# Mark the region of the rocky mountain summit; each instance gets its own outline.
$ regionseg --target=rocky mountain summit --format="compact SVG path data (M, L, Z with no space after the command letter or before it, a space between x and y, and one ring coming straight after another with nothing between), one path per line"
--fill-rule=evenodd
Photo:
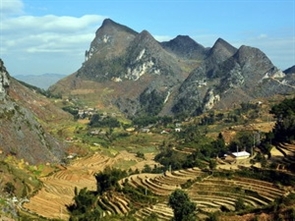
M196 42L188 36L178 35L177 37L167 42L162 42L161 44L164 49L173 53L182 58L187 59L204 59L207 55L209 51L209 49L204 47Z
M243 46L236 48L220 37L211 48L206 48L189 37L181 35L167 42L158 42L146 29L139 33L126 26L116 23L110 19L106 19L96 33L95 37L85 55L85 61L80 69L76 72L49 88L52 93L59 93L65 96L73 96L81 100L87 96L87 100L97 104L101 108L115 108L130 117L144 115L168 115L181 114L196 115L214 108L226 108L236 103L252 101L261 97L267 97L276 94L292 93L294 89L294 73L286 74L277 68L261 50L248 46Z
M69 115L54 106L44 97L25 87L16 80L10 76L4 65L3 61L0 58L0 140L0 155L12 155L24 160L26 162L33 164L43 162L59 162L65 155L66 149L66 145L48 132L45 123L52 120L69 119Z

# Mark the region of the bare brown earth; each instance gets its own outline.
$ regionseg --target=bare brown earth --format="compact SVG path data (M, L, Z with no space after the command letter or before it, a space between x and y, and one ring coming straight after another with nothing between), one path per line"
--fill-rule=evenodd
M201 170L198 168L191 168L168 172L167 170L164 174L136 174L123 179L122 182L127 182L135 188L140 186L149 190L155 194L161 196L167 196L177 188L182 188L181 185L192 179L198 178L199 181L192 184L192 186L185 190L188 194L191 200L197 204L198 210L197 216L202 220L208 219L208 213L219 212L222 206L233 212L235 211L235 202L239 197L243 197L247 206L254 208L261 208L275 201L276 198L288 194L288 190L284 188L281 188L272 183L256 179L241 177L235 177L235 179L231 179L219 177L215 177L211 174ZM157 214L159 219L165 221L171 220L173 214L171 208L168 207L167 203L157 203L150 207L145 207L138 210L135 215L138 220L142 220L153 213ZM261 214L248 214L241 216L228 213L223 215L217 220L236 220L247 221L252 220L257 215L259 216L259 220L274 220L269 216L264 219L264 215ZM245 195L246 190L249 194ZM237 191L238 189L242 190L241 192ZM251 192L256 194L250 194Z
M162 174L152 174L144 173L132 175L121 181L127 182L136 188L140 186L160 196L167 196L174 190L191 179L199 177L201 181L193 184L187 191L191 199L197 203L199 210L198 217L203 218L204 214L210 212L219 211L221 204L232 211L235 211L234 203L239 196L237 188L257 193L254 195L242 195L247 205L254 207L259 207L267 205L272 202L278 197L288 194L289 190L268 182L244 177L237 177L233 179L214 177L209 173L204 172L198 168L191 168L177 171L167 171ZM113 157L108 157L97 152L91 156L74 160L66 169L61 170L50 176L42 178L43 183L43 187L35 196L30 199L30 203L23 206L33 212L49 218L56 218L64 220L68 220L68 216L65 205L71 203L74 196L74 188L82 189L86 187L90 190L95 190L96 186L96 182L93 175L97 172L103 170L106 166L129 165L129 161L136 162L129 168L136 169L141 169L147 164L151 165L155 164L152 153L145 155L146 160L141 159L136 157L134 153L130 153L126 151L121 151ZM160 217L159 220L170 220L173 214L167 203L159 203L139 210L135 213L136 220L141 220L150 214L155 213ZM241 216L223 215L219 220L235 220L248 221L259 217L259 220L273 220L269 214L249 214ZM238 169L238 166L248 167L250 158L242 160L239 160L233 164L220 164L217 168L228 169ZM295 150L295 146L283 144L280 148ZM127 209L124 215L129 211Z
M123 150L114 157L108 157L101 154L97 153L89 157L77 159L64 169L57 172L50 176L42 178L41 179L43 183L43 187L36 195L31 198L29 203L24 204L24 208L32 212L48 218L56 218L64 220L68 220L69 216L66 209L66 205L71 203L74 196L74 187L81 189L85 187L89 190L96 190L96 182L94 174L109 166L123 165L125 161L127 165L129 161L133 161L136 163L129 168L135 170L136 168L140 170L143 169L145 164L152 165L157 164L153 159L153 154L145 154L145 160L138 158L132 153Z
M153 159L155 154L151 153L145 153L145 159L138 158L134 153L130 153L126 151L120 151L109 157L98 152L91 156L75 159L65 168L49 176L41 178L44 187L34 196L30 198L30 202L23 205L23 207L33 213L35 213L48 218L53 218L65 220L68 220L69 216L66 209L66 205L71 203L74 196L74 187L81 189L85 187L90 190L96 190L96 182L94 174L102 170L107 166L118 167L125 170L130 168L133 170L137 169L142 170L146 164L152 167L157 164ZM233 164L223 163L222 162L218 164L217 168L231 170L236 169L240 166L246 167L251 165L249 161L251 158L239 161L238 161ZM163 191L166 195L172 191L175 187L173 186L167 189L167 185L171 186L171 181L170 178L168 184L164 183L161 184L161 188L156 187L155 191L159 192ZM166 214L167 219L171 218L171 210L167 211L166 206L163 210L162 205L155 205L155 208L148 208L152 211L158 210ZM257 124L256 126L261 130L269 131L272 128L273 122ZM154 182L155 175L149 174L145 174L143 179L147 179L147 185ZM237 126L228 130L231 132L235 132L246 128L244 126ZM248 216L240 217L236 220L250 220L255 217L253 214ZM210 186L212 182L214 183L217 181L213 179L208 179L205 186ZM172 178L173 182L179 179L183 181L178 173L177 177ZM141 176L135 176L133 182L136 182L136 178ZM186 180L188 178L186 173L185 178ZM164 180L169 178L167 175ZM196 199L200 203L200 199ZM227 219L231 221L235 219ZM278 154L280 153L273 149ZM274 152L271 154L275 155Z
M234 136L235 136L238 131L254 131L267 132L271 131L275 124L275 122L274 121L270 121L268 122L260 122L247 125L241 125L233 126L223 131L222 134L226 143L230 143L230 142Z

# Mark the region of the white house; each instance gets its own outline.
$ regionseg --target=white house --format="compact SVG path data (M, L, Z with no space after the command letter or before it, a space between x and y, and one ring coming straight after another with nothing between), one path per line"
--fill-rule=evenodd
M238 152L234 152L230 154L237 159L245 159L250 157L250 153L249 153L245 151L242 151Z
M180 132L181 130L181 128L175 128L175 132Z

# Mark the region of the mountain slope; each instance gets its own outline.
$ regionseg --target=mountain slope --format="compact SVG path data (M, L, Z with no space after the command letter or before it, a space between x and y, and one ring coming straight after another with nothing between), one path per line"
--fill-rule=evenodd
M293 65L293 66L289 68L284 71L285 74L295 74L295 65Z
M178 35L177 37L167 42L162 42L161 44L165 50L170 51L178 56L182 58L189 59L201 59L201 60L205 58L208 52L208 49L199 44L192 39L188 36L186 36Z
M242 46L237 50L232 48L227 46L219 45L217 51L213 46L212 52L202 65L191 73L181 87L178 99L173 109L174 113L185 112L189 114L199 114L214 107L225 108L243 102L247 102L262 97L269 97L279 93L288 93L294 91L292 87L285 85L281 81L285 77L284 73L276 68L263 52L256 48L246 46ZM230 48L230 50L225 49Z
M170 41L164 42L157 42L147 30L138 33L125 26L106 19L96 33L96 38L91 42L90 49L86 53L86 60L79 70L51 87L50 91L57 94L61 92L65 97L72 96L100 109L110 109L121 112L130 117L148 115L167 115L182 114L195 115L214 108L226 108L236 103L245 102L261 97L265 97L280 93L291 93L295 90L292 84L294 80L294 74L286 75L275 67L266 55L257 48L242 46L238 49L221 38L217 39L212 48L205 48L189 37L180 35Z
M237 49L224 40L219 38L210 50L207 57L201 65L191 72L187 79L184 81L179 90L179 92L175 100L175 104L172 109L173 113L178 114L184 113L189 114L198 114L203 112L207 103L210 102L212 107L214 102L219 101L219 95L214 95L214 87L220 84L218 73L220 64L228 59L234 55ZM208 110L211 107L206 107Z
M3 154L16 156L23 159L27 162L34 164L42 162L59 162L65 155L66 145L48 132L46 127L51 121L62 122L66 119L70 120L70 116L61 110L58 109L45 98L25 87L14 79L10 77L4 65L2 60L0 60L0 133L0 148Z
M192 63L179 61L177 56L163 49L160 43L153 38L150 33L145 30L137 34L133 31L108 19L107 19L96 33L96 37L92 42L89 51L93 52L90 57L77 72L59 82L50 88L53 93L57 93L80 96L88 90L88 97L93 97L97 94L99 98L94 101L98 103L97 107L115 106L121 111L131 116L149 113L158 114L162 109L165 99L186 77L191 69ZM101 87L105 88L109 92L107 96L104 96L105 91L101 91ZM116 39L120 40L115 45ZM121 43L122 35L124 40ZM185 70L189 67L189 71ZM109 43L109 46L104 45Z

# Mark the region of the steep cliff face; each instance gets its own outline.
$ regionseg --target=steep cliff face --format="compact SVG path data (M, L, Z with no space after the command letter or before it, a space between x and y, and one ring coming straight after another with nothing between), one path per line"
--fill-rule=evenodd
M82 66L77 72L77 77L80 77L84 79L89 79L100 82L118 78L125 70L125 65L126 61L124 55L131 41L135 38L138 33L131 29L123 25L119 24L115 22L110 19L105 19L101 27L96 31L96 35L92 42L91 42L89 50L86 50L85 55L85 61Z
M9 86L9 79L8 72L7 72L5 67L4 66L3 62L0 58L0 101L5 99L6 98Z
M220 101L220 91L217 91L216 88L220 83L220 79L224 74L223 72L219 72L221 64L232 57L236 53L237 49L224 40L219 38L210 50L207 57L201 65L191 72L187 79L183 83L180 88L173 107L172 108L173 113L178 114L183 113L196 115L201 113L209 109L213 108L216 102Z
M205 48L189 37L180 35L170 41L164 42L157 42L147 30L138 33L125 26L106 19L97 31L96 36L86 54L86 60L80 69L75 73L59 82L50 89L53 93L69 94L79 99L88 95L87 99L92 98L91 103L96 103L100 107L115 107L129 117L141 115L164 115L185 113L191 115L195 115L214 108L229 107L234 103L246 102L259 97L266 97L278 93L290 93L295 90L292 85L294 74L286 74L276 68L265 54L256 48L245 46L236 48L221 38L217 39L212 48Z
M105 19L100 28L96 32L95 38L93 40L90 45L89 52L86 51L86 59L89 60L94 54L96 57L103 56L107 56L108 60L115 56L125 53L125 51L129 44L135 37L138 33L131 29L126 26L119 24L115 22L110 19Z
M58 163L65 155L66 148L65 144L48 133L44 127L38 120L42 121L51 120L49 115L42 119L42 117L46 115L57 113L54 107L50 105L50 102L31 91L20 84L14 79L10 77L1 59L0 60L0 92L1 101L0 99L0 149L4 155L13 155L26 161L33 164L43 162L53 162ZM69 118L66 113L61 113L59 117Z
M185 69L180 66L177 57L162 48L161 44L146 30L138 33L124 26L107 19L97 31L95 39L92 42L89 51L89 56L80 69L66 80L63 80L50 88L53 93L74 91L76 92L87 88L90 89L87 82L93 82L96 86L91 87L95 94L101 94L98 88L102 87L107 88L112 91L109 95L109 99L105 99L105 103L110 103L119 108L119 110L130 116L145 114L158 114L164 105L164 101L168 94L172 92L185 78L189 73L182 70ZM66 91L65 88L70 88Z
M193 71L180 88L178 96L172 110L175 113L185 112L194 115L202 113L214 107L225 108L241 102L247 102L260 97L266 97L281 93L290 93L295 89L286 82L292 81L292 77L287 81L283 72L276 68L263 52L256 48L242 45L239 49L235 49L223 40L218 39L214 46L210 51L210 55L207 57L202 65Z

